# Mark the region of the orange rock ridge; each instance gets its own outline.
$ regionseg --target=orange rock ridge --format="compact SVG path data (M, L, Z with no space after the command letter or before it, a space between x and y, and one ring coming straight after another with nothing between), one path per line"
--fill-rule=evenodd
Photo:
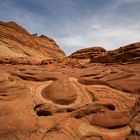
M44 35L38 36L33 35L28 32L23 28L14 22L0 22L0 57L2 62L2 59L6 60L7 58L7 64L9 59L9 63L14 61L16 63L29 63L25 61L31 61L31 63L38 62L45 60L56 59L54 60L61 59L66 56L65 55L63 51L60 48L55 42L55 41L51 39ZM18 62L18 59L23 59L23 62Z

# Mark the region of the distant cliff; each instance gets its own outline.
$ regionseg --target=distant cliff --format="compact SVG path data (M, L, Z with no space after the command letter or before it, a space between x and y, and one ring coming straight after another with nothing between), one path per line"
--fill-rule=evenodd
M95 62L104 63L109 63L126 62L136 62L134 63L140 62L140 42L135 42L137 43L128 44L130 45L123 46L117 49L110 51L106 51L104 48L100 47L95 47L82 49L77 51L73 53L69 56L70 58L79 59L90 59L90 63L97 63Z

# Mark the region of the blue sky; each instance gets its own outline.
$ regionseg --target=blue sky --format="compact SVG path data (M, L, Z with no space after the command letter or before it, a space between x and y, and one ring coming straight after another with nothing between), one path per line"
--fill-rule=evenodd
M44 34L54 39L65 52L67 55L79 49L88 47L97 46L101 46L107 49L107 50L111 50L130 43L140 41L140 0L0 0L0 21L14 21L26 28L30 33Z

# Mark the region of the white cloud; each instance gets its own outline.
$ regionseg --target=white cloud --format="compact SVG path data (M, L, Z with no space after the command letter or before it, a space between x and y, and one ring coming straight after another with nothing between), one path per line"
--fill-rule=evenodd
M130 4L135 3L139 3L140 1L140 0L111 0L114 1L116 3L123 3L121 4L128 3L132 3Z
M49 8L51 15L48 16L46 12L43 15L34 13L23 8L21 9L17 7L12 7L5 1L5 6L6 10L0 8L0 18L3 14L3 17L10 20L14 20L23 26L28 30L33 33L45 34L53 38L67 54L69 54L79 49L87 47L96 46L102 46L110 50L129 43L140 41L140 26L139 11L135 11L138 9L132 9L131 16L127 14L130 7L123 13L119 12L122 10L120 8L123 4L125 6L126 3L132 3L140 2L140 0L111 0L115 2L101 7L95 13L94 9L87 9L89 13L84 15L77 10L72 12L72 15L70 10L73 10L73 5L76 9L75 1L71 2L70 6L69 8L68 2L63 10L63 6L62 0L58 8L57 4L49 6L47 5ZM41 0L41 4L46 5L45 0ZM60 0L54 0L58 3ZM61 10L58 16L57 13ZM70 9L66 12L64 12L68 9L66 8ZM80 8L85 8L84 6Z
M121 46L126 45L133 42L137 42L140 41L140 35L139 22L135 22L132 24L112 24L106 23L99 21L98 20L98 24L96 20L96 24L91 24L93 25L87 24L84 29L83 26L79 25L79 28L82 30L76 34L73 30L73 32L70 36L66 36L61 38L56 38L61 46L69 46L71 52L67 52L67 54L69 54L78 49L95 46L101 46L107 49L107 50L111 50L117 48ZM80 34L80 32L84 33L85 34ZM95 22L94 20L93 22Z
M140 2L140 0L120 0L121 2L132 3Z

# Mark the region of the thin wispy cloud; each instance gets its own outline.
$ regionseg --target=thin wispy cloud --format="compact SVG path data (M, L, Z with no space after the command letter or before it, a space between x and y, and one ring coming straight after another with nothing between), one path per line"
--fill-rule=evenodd
M45 34L54 39L61 47L67 54L69 54L81 48L89 47L94 46L102 46L109 50L117 48L120 46L128 44L128 43L140 41L140 0L7 0L1 1L0 10L0 20L5 21L14 21L26 28L26 29L32 33Z

